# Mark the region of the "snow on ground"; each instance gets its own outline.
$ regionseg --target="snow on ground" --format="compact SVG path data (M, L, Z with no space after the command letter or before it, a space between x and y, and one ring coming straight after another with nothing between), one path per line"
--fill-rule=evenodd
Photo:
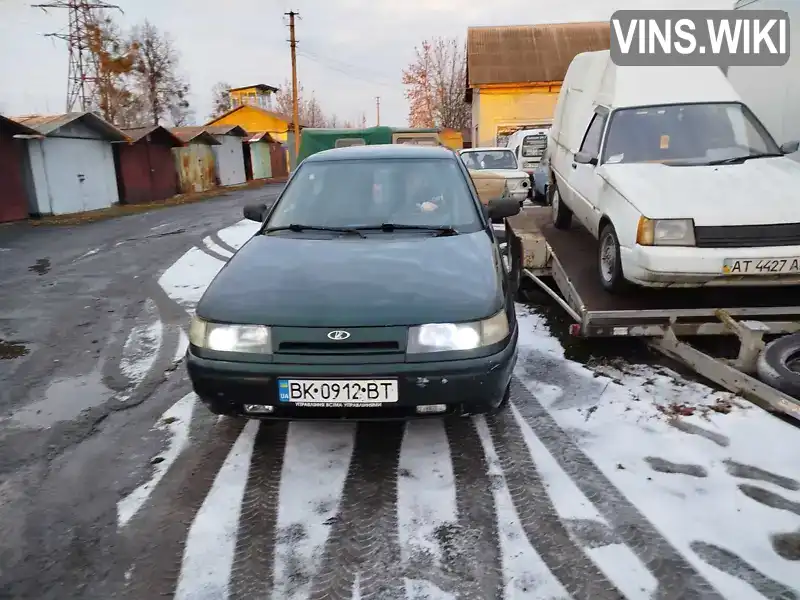
M218 232L219 238L225 243L233 248L238 249L253 236L260 226L258 223L245 219L233 225Z
M208 249L217 254L223 257L228 258L232 256L232 253L213 241L210 236L203 239L203 243Z
M201 598L227 598L236 544L240 513L258 426L258 421L250 421L244 428L219 471L211 488L193 522L187 538L180 576L175 596L175 600L195 600Z
M600 376L581 365L565 360L559 342L549 334L541 316L520 310L520 353L517 372L524 384L605 475L726 598L754 598L754 588L725 573L738 573L756 588L766 586L755 571L790 588L800 588L800 564L781 557L773 546L775 536L800 535L800 461L797 457L800 430L738 398L683 379L667 370L641 366L602 369L611 377Z
M124 527L145 503L147 499L188 443L191 420L197 398L193 392L185 396L167 410L154 427L169 433L168 445L165 451L159 455L160 461L153 464L153 471L149 480L138 487L118 502L117 510L118 514L118 527Z
M194 247L188 251L163 273L159 280L159 284L170 297L189 312L193 312L208 285L224 265L222 261L215 258L198 248Z
M158 319L158 309L152 300L148 299L144 306L142 313L144 322L133 327L129 334L123 349L120 361L120 371L129 379L129 386L127 392L119 396L119 400L123 401L127 400L138 385L142 382L153 367L158 356L158 351L162 343L164 330L163 324Z

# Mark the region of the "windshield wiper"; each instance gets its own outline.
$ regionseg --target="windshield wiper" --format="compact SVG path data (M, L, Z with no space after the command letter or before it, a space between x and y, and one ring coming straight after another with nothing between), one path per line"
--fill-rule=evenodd
M391 232L397 230L411 230L434 231L440 236L447 236L458 235L459 232L451 226L414 225L410 224L382 223L383 224L372 226L360 226L353 229L360 231L378 231Z
M748 155L709 161L703 164L710 165L715 165L738 164L750 159L760 158L777 157L784 156L780 153L756 153Z
M266 229L261 233L266 234L279 231L285 231L300 232L308 230L313 231L325 231L356 234L362 238L366 237L359 231L359 228L337 227L319 226L296 224L291 224L287 226L271 227Z

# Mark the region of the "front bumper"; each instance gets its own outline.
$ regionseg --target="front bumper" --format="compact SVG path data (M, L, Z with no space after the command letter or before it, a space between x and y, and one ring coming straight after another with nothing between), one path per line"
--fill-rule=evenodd
M516 363L518 331L516 327L508 344L497 353L484 357L436 362L323 364L315 363L249 363L214 360L198 357L190 348L187 352L187 367L194 391L209 408L215 413L266 419L374 420L403 419L420 416L416 406L439 404L447 405L447 410L430 416L479 414L493 409L501 403ZM317 379L379 379L396 378L398 382L398 401L378 407L329 408L317 407L301 407L279 400L277 380L283 377ZM250 414L244 407L249 404L272 406L272 413Z
M753 260L779 258L800 258L800 246L789 246L746 248L645 247L636 245L632 248L621 248L622 267L625 278L639 285L650 287L755 286L775 286L800 284L800 274L758 275L759 274L736 276L722 274L724 259L749 259Z

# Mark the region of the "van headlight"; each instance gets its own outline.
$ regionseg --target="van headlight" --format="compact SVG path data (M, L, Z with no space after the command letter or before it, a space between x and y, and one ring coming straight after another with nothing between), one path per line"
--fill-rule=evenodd
M214 351L265 354L272 354L270 328L262 325L236 325L210 322L194 316L191 323L189 335L190 343L194 346Z
M638 225L636 243L642 246L695 246L694 223L693 219L649 219L645 217L640 217Z
M407 353L416 354L433 352L464 351L472 350L496 344L508 337L510 330L507 314L504 310L484 320L465 323L438 323L426 324L409 328L408 336Z

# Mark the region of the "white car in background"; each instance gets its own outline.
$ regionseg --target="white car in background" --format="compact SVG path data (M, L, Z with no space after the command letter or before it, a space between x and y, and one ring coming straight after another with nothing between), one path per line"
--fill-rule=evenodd
M530 176L524 171L520 170L514 153L511 149L499 147L491 148L473 148L460 150L459 153L466 167L471 171L489 171L502 176L506 179L508 192L510 196L519 202L521 206L530 193Z

